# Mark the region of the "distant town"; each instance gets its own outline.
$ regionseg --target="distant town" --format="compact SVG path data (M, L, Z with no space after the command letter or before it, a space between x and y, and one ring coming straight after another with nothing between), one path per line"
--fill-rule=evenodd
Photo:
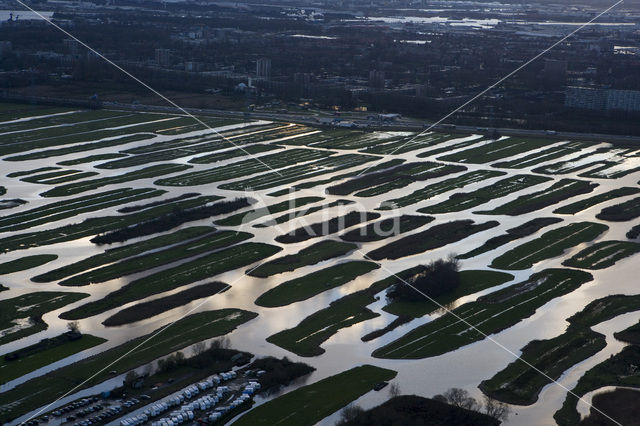
M638 280L640 245L640 1L570 0L416 0L219 0L0 0L0 424L10 426L515 426L632 426L640 419L640 295Z
M437 120L539 54L562 37L595 17L604 8L600 4L578 7L533 2L526 5L474 2L481 7L470 8L464 2L428 1L373 1L366 4L354 1L280 2L276 5L239 2L167 2L126 0L33 2L32 6L63 28L69 29L95 51L90 50L29 11L16 9L11 1L2 2L0 33L0 94L10 98L30 96L147 104L163 102L104 61L101 54L186 107L257 111L288 112L293 110L360 111L395 114ZM607 133L640 134L640 9L625 3L543 56L450 118L450 122L491 127L512 127Z

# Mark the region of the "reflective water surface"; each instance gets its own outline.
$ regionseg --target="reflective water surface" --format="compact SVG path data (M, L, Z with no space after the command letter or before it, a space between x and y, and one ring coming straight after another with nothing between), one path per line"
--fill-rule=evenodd
M229 335L232 347L262 356L271 355L308 363L318 369L305 380L313 382L364 362L395 370L402 393L432 396L452 387L463 387L479 400L483 397L476 385L502 369L518 355L522 347L531 340L552 338L562 333L567 325L566 319L593 300L612 294L637 294L637 258L630 257L605 270L591 271L595 279L573 292L553 300L542 307L531 317L491 337L442 356L419 360L385 360L371 358L372 351L440 315L426 316L412 321L368 343L360 340L363 335L392 321L396 317L383 311L384 296L368 307L381 316L340 331L322 345L326 352L320 356L311 358L300 357L265 341L268 336L295 325L307 316L345 295L367 287L373 282L410 267L444 257L451 253L464 253L482 244L489 238L534 218L552 216L557 205L515 217L481 215L473 212L491 209L523 195L542 190L554 183L549 181L492 201L467 211L436 215L436 220L413 232L453 220L472 219L479 223L497 219L501 225L445 247L392 261L385 260L382 267L337 288L326 291L310 299L279 308L263 308L254 304L254 300L267 290L285 281L305 275L335 262L331 260L264 279L245 276L245 272L250 266L218 275L215 279L231 284L231 290L205 300L198 300L149 319L120 327L104 327L100 323L118 310L113 310L79 321L81 331L109 339L104 344L64 359L5 384L3 390L156 329L192 311L233 307L257 312L259 317L241 326ZM47 330L0 347L0 355L66 331L66 322L57 318L60 313L105 295L138 278L174 265L161 265L156 269L106 282L78 288L59 286L55 283L32 283L30 277L101 252L106 248L89 243L90 237L74 241L0 254L0 262L37 254L58 254L58 259L42 266L2 277L2 283L11 289L0 294L0 300L35 291L78 291L90 293L90 297L42 316L49 325ZM611 336L639 320L640 313L630 313L598 325L593 329L607 335L607 348L565 372L558 383L546 386L536 404L526 407L515 407L507 424L528 425L555 425L551 415L561 406L567 388L571 389L582 373L624 347ZM59 199L43 199L38 194L51 187L6 178L7 173L49 166L56 162L85 156L118 151L173 138L175 136L157 136L153 139L94 151L26 162L2 162L1 184L9 189L5 197L28 200L26 205L5 211L2 215L27 210ZM319 205L346 198L355 200L359 204L334 208L303 217L307 224L317 222L355 209L372 211L384 201L400 197L423 187L456 176L447 176L416 183L370 198L335 196L324 194L325 185L296 192L296 196L322 196L324 200L312 205ZM603 203L572 216L561 216L564 221L545 228L533 235L514 241L494 250L461 262L463 269L487 269L493 258L552 229L583 221L599 221L594 217L603 208L635 197L628 196ZM562 261L592 243L603 240L626 240L625 233L640 221L608 223L609 230L592 242L572 248L559 257L541 262L529 270L511 271L516 279L504 286L526 279L532 273L551 267L559 267ZM454 192L470 192L515 174L530 173L538 164L524 169L502 169L507 175L482 181L403 208L380 212L383 218L405 213L414 213L417 209L446 200ZM295 253L319 238L296 244L281 244L274 241L274 237L291 229L285 223L279 228L252 228L249 223L241 229L255 235L251 240L282 246L283 250L274 257ZM640 173L636 172L617 179L589 179L600 184L594 192L567 200L565 204L624 186L637 186ZM167 198L194 191L207 195L218 194L228 198L244 195L240 192L218 189L220 183L187 187L161 187L169 192L159 198ZM96 212L88 213L31 229L41 230L78 222L97 215L116 215L120 205ZM121 383L122 377L114 377L107 382L72 395L54 405L59 406L79 397L110 389ZM362 248L338 259L339 262L362 259L362 254L402 237L396 236L383 241L361 244ZM388 398L387 390L370 392L355 402L365 408L375 406ZM289 186L246 193L269 205L288 200L289 194L271 198L267 194ZM415 156L427 149L387 157L415 161L435 160ZM153 187L154 178L132 181L118 186ZM234 158L210 165L194 165L190 171L203 170L239 161ZM204 280L143 300L150 300L202 284ZM118 175L134 169L99 170L102 176ZM494 288L457 300L456 305L471 301ZM360 166L315 178L321 180L365 167ZM489 165L465 164L469 171L491 169ZM471 139L459 137L438 145L438 148ZM211 225L213 218L190 223L182 226ZM95 163L72 166L79 170L93 171ZM329 425L337 421L337 413L320 423ZM573 174L561 174L552 178L580 178ZM102 192L115 186L108 186L81 195ZM205 134L209 131L196 131L178 137ZM635 167L638 158L621 167ZM584 150L581 154L607 145L603 144ZM186 164L190 156L172 162ZM582 161L589 162L600 158L595 155ZM353 153L349 150L330 149L340 153ZM569 156L547 162L552 163L573 157ZM289 390L301 385L303 381L284 389ZM488 143L475 136L478 145ZM227 130L243 126L239 125L217 129ZM155 200L151 199L133 203L140 204ZM523 157L532 153L528 152L513 157ZM264 217L253 223L263 222Z

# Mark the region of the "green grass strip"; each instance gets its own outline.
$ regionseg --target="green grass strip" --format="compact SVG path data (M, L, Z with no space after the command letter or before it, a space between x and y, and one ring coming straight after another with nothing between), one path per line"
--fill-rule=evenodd
M73 112L68 108L48 107L41 105L28 104L12 103L0 102L0 117L2 121L9 121L24 118L44 118L45 115Z
M432 157L436 155L444 153L483 142L487 142L487 138L480 137L469 140L453 144L446 146L433 149L423 152L417 154L417 157L422 158Z
M346 154L326 158L313 162L289 167L241 180L220 185L220 189L235 190L243 190L250 188L257 190L262 190L284 185L322 175L336 172L342 170L352 168L375 160L378 157L355 154Z
M156 120L161 117L146 115L127 115L129 116L116 117L109 120L90 123L78 124L74 126L64 126L6 135L6 142L0 145L0 155L13 154L38 149L99 139L103 137L125 135L140 131L150 125L156 126L160 123L148 123ZM121 126L128 126L118 129L114 129Z
M389 210L393 208L405 207L434 197L443 193L469 185L484 180L504 175L507 173L491 170L481 170L471 172L433 184L426 186L407 195L394 199L389 200L382 203L378 210Z
M417 181L423 181L436 178L447 175L461 172L466 170L466 167L454 165L444 165L440 164L429 170L423 170L427 167L422 167L422 170L418 170L414 171L408 170L408 174L403 173L399 173L397 177L391 181L380 185L370 187L354 194L356 197L374 197L389 192L393 190L402 188Z
M323 221L305 225L302 227L294 229L275 237L275 241L286 244L297 243L307 240L336 233L344 229L379 218L380 214L376 213L357 211L350 211L349 213L339 216L335 216L330 219Z
M49 135L54 136L69 134L79 133L79 131L88 131L97 130L112 126L112 122L116 126L128 124L132 122L136 122L139 118L145 118L142 114L138 115L123 111L116 111L96 110L94 111L82 111L71 114L37 118L24 121L5 124L6 128L3 126L2 133L10 133L4 137L13 138L21 141L46 139ZM11 145L10 141L6 144Z
M553 211L553 213L560 214L574 214L606 201L620 197L636 194L640 192L640 188L626 187L619 188L591 197L563 206Z
M564 251L579 244L591 241L610 228L603 224L588 222L578 222L549 231L538 238L511 249L502 255L494 259L490 266L497 269L514 270L520 270L530 268L536 263L546 259L562 255Z
M79 384L92 377L82 388L93 386L110 378L109 371L115 371L120 374L148 363L158 358L200 341L229 333L242 324L256 317L255 313L237 309L223 309L192 314L175 322L170 329L143 343L159 330L134 339L91 357L53 371L45 375L28 381L0 394L0 406L5 407L0 413L0 422L5 423L55 400ZM141 346L129 354L137 345ZM103 371L105 365L111 366ZM109 365L116 360L115 364Z
M91 121L95 123L102 121L102 122L127 115L129 113L122 111L90 110L78 111L68 114L53 115L46 117L36 117L26 120L3 124L2 133L9 132L15 133L29 131L36 131L46 127L64 127L67 129L73 129L73 126L87 124Z
M283 148L278 145L255 144L257 145L251 145L244 148L235 148L198 157L189 160L189 163L196 164L209 164L238 157L242 157L250 154L253 155Z
M576 173L584 169L588 169L601 164L606 163L601 160L583 161L583 160L610 152L610 149L606 148L602 148L592 151L588 151L567 160L563 160L553 163L543 165L533 169L532 172L537 173L550 174L554 175L563 174Z
M498 181L493 184L468 193L457 193L453 194L445 201L434 205L419 209L418 212L434 214L455 212L462 211L475 207L488 202L494 199L504 197L513 193L550 180L551 178L541 176L529 175L515 175L502 180Z
M175 267L170 268L136 280L108 294L102 299L88 303L61 314L60 318L72 320L90 317L138 300L190 284L200 280L211 278L221 273L233 270L253 263L279 252L282 248L262 243L245 243L208 254Z
M244 232L222 231L211 234L207 234L200 238L162 250L138 256L83 273L61 281L58 285L67 286L82 286L104 282L125 276L155 268L162 265L166 265L176 261L192 257L221 248L226 247L251 238L254 235Z
M268 220L264 222L253 225L253 227L259 228L263 228L288 222L307 215L332 207L354 204L356 202L349 200L336 200L336 201L318 206L314 206L294 211L292 211Z
M99 174L98 172L80 172L76 173L70 174L56 178L49 178L45 180L40 180L38 183L50 185L56 185L64 183L71 182L86 178L95 176Z
M566 370L599 352L606 346L605 335L592 331L591 327L626 313L640 310L640 296L612 295L591 302L581 311L566 320L571 324L564 333L552 339L532 341L523 348L521 358L513 362L490 379L482 382L480 388L488 395L501 401L521 405L529 405L535 403L544 386L552 381L540 373L540 370L553 380L557 380Z
M445 134L438 134L432 133L417 137L414 135L406 136L397 141L380 143L376 143L365 149L361 150L361 152L387 155L397 155L419 149L422 149L440 144L452 139L451 135Z
M271 196L279 196L288 194L288 193L302 189L306 189L329 184L348 178L360 175L362 173L370 173L391 168L403 163L407 160L397 158L389 161L382 162L377 165L370 167L366 167L331 177L326 179L309 181L294 185L290 188L285 188L266 195Z
M40 319L43 314L60 308L89 296L89 294L83 293L49 292L33 292L9 299L0 300L0 330L4 331L0 338L0 345L34 334L47 328L47 324Z
M346 241L353 242L367 242L380 240L411 231L432 222L435 218L431 216L415 215L402 215L400 216L383 219L370 224L347 232L341 235L340 238Z
M148 154L175 149L192 149L193 154L218 150L228 148L232 148L249 143L260 142L254 137L259 133L261 137L272 132L278 132L284 126L274 125L264 125L256 126L247 122L248 126L239 127L231 130L215 134L209 133L194 136L180 137L162 140L162 141L135 147L123 151L124 153L137 155L142 154ZM228 139L236 139L233 143L227 142ZM280 126L275 128L272 126Z
M594 244L578 253L571 258L564 261L563 264L565 266L588 269L603 269L614 265L617 261L630 256L640 251L640 244L626 241L603 241Z
M402 136L388 132L371 132L337 129L323 129L321 132L306 136L306 144L312 146L317 146L329 149L361 149L382 144L397 142ZM298 140L293 143L299 144Z
M28 176L21 179L20 180L24 182L32 183L45 184L49 184L49 182L54 182L60 179L67 179L72 180L76 179L76 176L89 174L89 176L97 175L97 172L87 172L83 174L81 170L66 169L62 170L59 170L43 173Z
M31 278L31 281L38 282L49 282L59 280L109 263L116 262L125 258L141 254L147 251L169 246L186 241L193 238L198 238L211 233L215 232L215 228L203 226L182 229L167 235L158 236L147 240L119 247L108 249L103 253L92 256L83 260L65 265L59 268Z
M582 311L578 312L566 320L572 325L569 327L580 328L588 328L609 320L626 313L640 310L640 295L623 295L618 294L607 296L590 302Z
M614 355L587 371L578 381L572 392L567 394L562 406L553 416L556 422L560 426L571 426L576 425L580 422L581 417L576 408L578 401L577 396L581 397L590 392L606 386L619 386L640 387L640 374L629 374L636 370L640 356L640 346L636 345L629 345L624 348L618 354Z
M78 144L61 148L51 149L44 149L29 153L5 158L6 161L25 161L59 156L98 149L102 149L129 143L153 138L156 135L150 134L136 134L132 135L129 135L93 142Z
M119 158L126 157L126 154L116 153L109 153L105 154L97 154L79 158L70 160L61 161L56 164L66 166L71 166L88 163Z
M323 197L303 197L299 198L295 197L288 200L267 206L254 208L252 211L245 212L230 216L215 222L218 226L237 226L242 224L251 222L261 217L271 215L296 208L323 200Z
M580 270L558 269L548 269L532 275L524 282L515 284L482 297L474 302L467 303L456 308L451 312L412 330L403 336L373 352L373 357L396 359L417 359L438 356L484 339L486 335L494 334L506 329L531 316L542 306L557 297L570 293L594 278L589 274ZM465 319L464 323L459 318Z
M242 177L260 172L264 172L292 165L299 162L304 162L328 157L333 152L307 149L292 149L287 151L261 156L259 160L253 158L233 163L228 165L182 174L169 178L159 179L155 184L165 186L187 186L208 184L219 181Z
M103 143L107 143L120 137L124 139L139 136L140 133L145 133L158 132L171 122L175 124L182 120L193 120L172 118L171 119L158 121L150 121L116 129L98 129L90 132L68 133L55 137L47 137L37 141L27 142L34 148L34 152L29 152L25 154L20 154L11 158L21 157L23 159L45 158L51 155L47 154L63 152L68 153L67 149L71 149L71 152L77 152L75 147L80 145L91 146L95 146L93 141L100 141ZM43 148L55 147L55 149L45 149ZM26 151L22 148L19 152Z
M326 189L327 193L335 195L346 195L356 192L355 196L367 197L379 195L395 189L403 187L417 181L422 181L466 170L464 166L456 166L433 162L422 161L402 164L398 166L375 172L369 171L363 175L358 175L341 183L331 186Z
M364 293L355 293L331 303L329 307L314 313L302 320L297 326L282 331L270 336L266 340L299 356L308 357L321 355L325 350L320 345L343 328L377 317L378 315L364 306L373 302L371 295Z
M0 217L0 232L5 232L25 229L75 216L83 213L90 212L126 203L159 196L167 191L145 188L138 189L128 188L118 189L56 202L49 203L45 205L6 216Z
M104 169L114 169L144 165L154 162L173 160L194 155L202 152L217 151L221 149L235 147L232 143L226 142L221 138L215 142L199 144L149 152L130 156L99 164L95 168ZM281 146L273 145L251 145L244 148L231 149L210 155L208 163L213 163L217 161L266 152L282 148ZM198 163L198 161L189 160L189 163ZM214 160L214 155L217 160Z
M394 371L369 365L362 365L295 390L265 403L257 407L241 417L234 424L239 426L250 425L264 425L289 424L298 426L313 425L370 391L378 383L392 379L398 374Z
M495 249L510 242L533 234L543 228L556 223L562 222L562 218L552 217L539 217L531 220L515 227L507 230L505 234L498 235L489 239L481 246L463 254L457 256L458 259L467 259Z
M478 270L460 271L460 284L453 292L434 298L435 302L427 299L420 302L412 302L400 301L392 302L383 307L383 310L394 315L401 316L410 316L416 318L433 313L441 308L441 306L448 306L457 300L465 296L490 288L503 284L514 279L513 275L506 273L494 271Z
M554 205L569 198L592 192L598 185L590 182L571 179L562 179L549 187L537 192L523 195L512 201L488 211L481 211L476 213L480 214L501 215L508 215L515 216L542 209L549 206Z
M531 167L543 162L546 162L551 160L580 152L583 149L589 146L589 144L582 142L570 142L562 145L545 149L526 156L509 161L494 163L491 167L510 168L514 168L519 169Z
M81 338L73 341L68 340L64 343L32 353L26 356L21 356L17 359L12 361L6 361L6 357L0 359L0 375L5 383L7 382L75 354L103 343L108 340L88 334L83 334ZM31 351L29 347L22 349L16 352ZM40 343L32 346L36 346L42 344Z
M284 141L282 143L295 146L305 145L310 147L317 146L330 149L334 148L339 149L359 149L372 143L379 142L379 139L370 138L366 132L343 129L328 128L311 134L302 136L297 138Z
M103 186L156 177L162 175L174 173L189 169L191 166L180 164L159 164L119 175L112 176L78 182L56 187L39 195L46 197L55 197L72 195L91 190L97 189Z
M512 137L496 141L488 141L480 146L472 148L438 158L438 160L480 164L487 163L520 154L525 152L544 147L556 142L548 139L516 138Z
M316 356L325 352L320 345L343 328L349 327L353 325L376 317L380 315L366 307L376 301L375 295L395 284L400 284L402 279L406 280L418 273L425 271L421 265L399 272L393 276L375 282L365 289L347 295L333 302L326 308L320 310L304 318L299 324L292 328L284 330L269 337L267 341L275 344L300 356Z
M7 177L14 178L25 176L42 172L45 172L54 170L58 170L61 168L59 167L55 167L52 166L48 167L43 167L30 170L22 171L15 172L7 174Z
M629 221L634 219L640 216L640 196L630 200L616 205L604 208L601 212L596 215L597 218L602 220L618 222Z
M640 322L639 322L621 331L614 333L615 339L628 343L635 345L640 345Z
M394 260L402 257L409 256L442 247L466 238L476 233L487 230L499 225L497 221L489 221L484 223L476 224L471 220L457 220L433 226L423 231L412 234L392 242L386 245L367 253L367 257L373 260L391 259Z
M503 402L520 405L530 405L536 402L541 391L546 385L552 382L547 376L554 380L558 379L564 372L573 366L596 354L606 346L606 336L588 329L573 330L551 339L532 341L522 348L522 357L511 363L504 369L494 375L491 379L481 382L480 389L489 396ZM530 367L532 364L537 370ZM544 376L538 371L544 372Z
M59 256L52 254L44 254L42 255L35 255L22 257L22 258L6 262L0 264L0 275L10 274L16 272L25 270L33 268L40 266L57 259Z
M183 307L196 299L208 298L232 288L227 284L219 281L215 281L189 288L180 292L146 302L136 304L128 308L123 309L112 315L101 323L107 327L118 326L144 320L163 313L178 307Z
M380 267L377 263L362 261L348 261L319 270L299 278L287 281L275 287L264 293L256 299L255 303L260 306L269 307L274 307L285 306L300 301L305 300L323 292L343 285L355 279L356 278Z
M302 249L296 254L288 255L269 261L250 271L247 275L263 278L285 272L294 270L301 267L315 264L325 260L342 256L356 249L358 245L350 243L346 243L332 240L324 240Z
M640 171L640 167L627 167L629 168L615 170L615 166L616 167L622 165L624 162L624 160L610 161L605 162L602 166L595 168L589 170L578 175L580 177L590 178L609 179L617 179L626 175ZM633 157L625 155L624 157L627 158ZM610 169L612 169L615 171L610 171Z
M116 230L156 218L178 210L191 209L219 199L219 196L204 196L201 197L163 204L143 211L127 215L90 218L80 223L67 225L56 228L14 235L0 239L0 248L7 252L74 240Z

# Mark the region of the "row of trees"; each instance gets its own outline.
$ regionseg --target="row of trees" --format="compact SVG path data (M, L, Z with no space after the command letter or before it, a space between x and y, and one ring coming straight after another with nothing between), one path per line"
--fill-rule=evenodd
M184 353L179 351L157 361L157 367L155 370L155 374L171 372L183 366L188 365L195 368L210 368L214 365L228 367L232 366L231 360L233 356L242 352L230 348L230 341L226 336L212 341L208 347L204 342L200 342L194 345L192 350L193 354L191 357L186 357ZM140 377L147 377L151 375L153 371L152 365L148 364L141 375L134 370L129 371L125 376L123 386L133 388Z
M401 396L399 387L396 383L392 383L389 388L390 399L381 405L370 410L365 410L361 407L356 405L349 405L342 410L336 426L363 426L395 424L411 424L425 420L419 424L471 424L494 425L507 420L511 410L508 405L485 395L482 404L472 397L466 390L459 388L451 388L442 394L438 394L431 399L414 396Z
M510 407L505 403L496 400L487 395L483 395L483 402L479 402L474 398L470 396L468 391L460 388L451 388L442 394L435 395L433 398L434 400L458 407L470 410L484 413L500 421L505 421L508 417L510 413Z

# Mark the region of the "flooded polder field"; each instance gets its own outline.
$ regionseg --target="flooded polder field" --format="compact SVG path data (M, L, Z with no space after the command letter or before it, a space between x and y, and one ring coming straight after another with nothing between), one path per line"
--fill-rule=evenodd
M562 405L569 389L588 396L617 384L597 369L613 355L628 363L627 347L636 344L613 336L640 321L637 281L637 234L629 233L639 222L640 149L595 142L473 135L316 128L299 124L203 117L208 129L188 117L167 114L101 110L88 111L5 104L0 108L0 290L0 355L10 354L62 334L73 321L85 337L56 351L32 355L28 362L5 360L0 363L0 420L13 425L84 397L113 389L132 368L140 372L179 349L189 356L193 344L225 336L232 348L259 356L285 357L311 365L316 370L273 395L256 397L257 406L277 403L279 396L366 363L393 371L402 394L430 397L457 386L480 401L484 392L512 406L506 424L569 424L589 411L584 401ZM215 326L192 334L167 328L171 345L156 347L65 395L94 372L81 360L98 355L94 368L113 360L107 354L186 316L224 310L235 311ZM388 289L415 278L415 268L453 255L459 255L460 282L454 292L411 301L386 299ZM508 366L520 355L550 377L544 381L530 372L516 383ZM389 399L389 392L363 390L350 400L367 410ZM619 386L640 386L640 375L631 372L620 379ZM573 332L591 337L556 344L554 338ZM334 424L339 418L339 407L318 420L322 424ZM78 374L64 386L53 378L72 370ZM535 340L554 349L540 353L526 345ZM478 385L501 381L497 392ZM217 282L226 285L218 291L201 292ZM350 232L367 228L374 236ZM377 337L361 340L373 331Z

